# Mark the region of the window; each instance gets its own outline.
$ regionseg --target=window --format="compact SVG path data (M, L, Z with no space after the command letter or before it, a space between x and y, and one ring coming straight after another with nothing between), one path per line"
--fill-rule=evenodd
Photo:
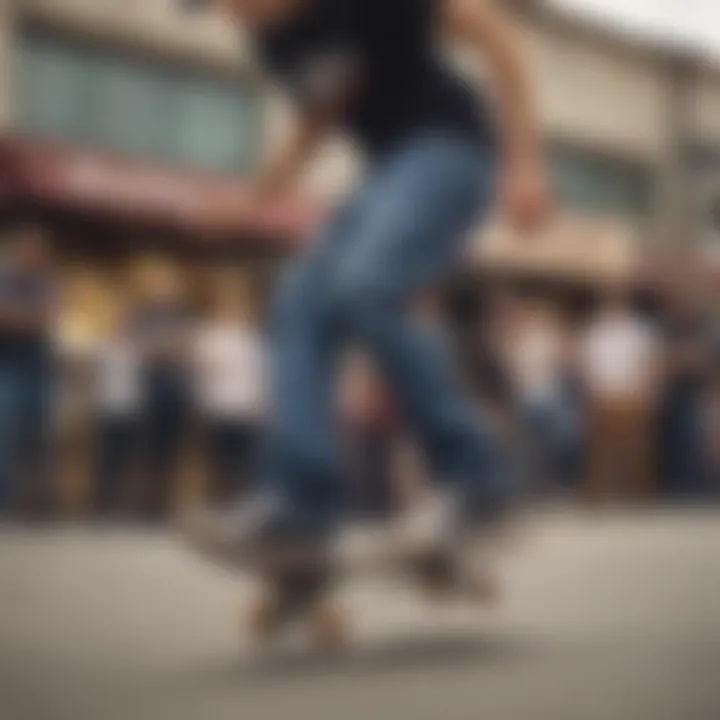
M261 129L258 116L248 112L247 103L243 97L228 92L222 84L197 80L189 82L178 78L168 100L175 117L172 132L168 134L169 154L181 156L189 162L200 165L207 164L218 169L230 171L239 161L244 168L252 164L257 147ZM239 132L237 118L242 118L245 132Z
M720 148L711 145L699 144L689 149L688 159L692 180L692 194L702 230L720 238Z
M117 58L104 58L91 64L88 73L89 92L82 107L91 119L86 125L81 121L87 140L96 145L126 152L163 157L167 155L164 146L166 124L169 120L166 109L168 90L158 79L157 73L147 73L141 64Z
M22 121L26 128L43 135L53 135L72 139L83 134L82 126L85 114L80 110L84 103L90 66L89 59L78 52L68 54L52 44L30 44L23 47L19 84L22 93L21 102Z
M609 157L599 154L564 147L554 149L551 158L551 166L555 188L561 203L587 213L601 215L646 216L650 209L652 186L652 174L650 169L641 163Z
M19 77L21 120L24 129L39 136L82 142L92 146L225 172L248 172L255 162L262 130L261 101L256 90L238 80L218 77L209 73L187 72L155 62L84 46L43 34L29 34L24 37Z

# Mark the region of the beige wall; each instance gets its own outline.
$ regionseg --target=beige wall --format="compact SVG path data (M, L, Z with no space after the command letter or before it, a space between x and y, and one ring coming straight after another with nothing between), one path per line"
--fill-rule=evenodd
M627 153L651 159L658 158L668 133L666 108L667 96L667 82L660 65L648 57L552 27L526 26L527 55L534 78L542 122L550 135L618 152Z
M635 52L624 46L579 34L551 23L529 24L525 28L529 63L535 79L542 123L548 135L619 153L625 153L662 164L669 134L669 84L662 65L652 55ZM32 17L126 43L235 68L252 69L247 46L234 26L215 15L187 15L177 11L175 0L22 0L23 9ZM325 197L339 194L357 175L358 163L348 144L339 139L331 141L305 176L306 188ZM697 93L697 126L702 137L720 140L720 74L704 76ZM0 124L10 116L10 63L1 61L10 43L1 19L8 14L9 0L0 0ZM283 140L292 113L274 93L269 95L271 124L266 139L272 148Z
M83 33L103 36L133 47L146 48L231 68L238 68L254 72L248 47L240 31L222 18L213 14L185 14L177 11L175 0L25 0L24 6L29 17L36 18ZM303 183L308 191L326 197L338 194L351 183L357 172L356 156L341 139L335 139L325 147L304 177ZM277 93L271 91L267 94L269 123L266 135L268 153L278 146L285 136L292 118L292 111Z
M175 0L23 0L23 8L28 15L79 31L106 36L138 46L145 46L171 53L182 54L229 65L235 65L242 59L246 49L236 29L215 14L209 13L188 14L179 12Z

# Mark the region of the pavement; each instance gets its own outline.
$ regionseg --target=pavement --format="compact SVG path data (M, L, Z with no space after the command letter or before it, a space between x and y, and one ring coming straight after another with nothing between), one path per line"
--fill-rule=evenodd
M251 581L226 574L185 553L168 534L114 529L68 528L41 531L0 527L0 719L5 720L286 720L422 720L718 720L720 716L720 511L585 512L564 510L537 512L500 566L505 599L496 610L456 603L442 608L428 603L399 581L357 579L344 586L342 598L353 624L352 642L338 653L321 653L293 636L272 647L258 648L239 623L239 612L255 589Z

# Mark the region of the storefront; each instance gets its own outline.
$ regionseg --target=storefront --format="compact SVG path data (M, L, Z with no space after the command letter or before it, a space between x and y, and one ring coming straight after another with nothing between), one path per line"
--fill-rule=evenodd
M192 257L196 266L220 257L247 262L249 258L286 251L302 235L307 213L305 201L291 197L261 208L219 242L202 237L191 219L207 199L232 189L235 182L253 172L265 143L267 109L262 88L256 77L229 46L226 55L181 43L183 18L169 15L158 37L178 37L167 46L140 39L146 18L122 13L138 27L112 34L120 19L93 25L90 19L50 17L29 8L12 15L11 59L8 79L10 110L5 137L0 134L0 208L5 213L21 211L49 226L68 274L76 274L79 268L128 265L139 254L151 251L181 257ZM111 2L97 11L111 11Z
M16 137L0 138L0 206L6 215L18 212L42 219L56 238L61 255L118 259L149 249L208 258L219 255L237 258L285 253L299 242L312 224L315 209L307 199L299 196L286 196L255 207L251 213L222 239L204 237L194 221L202 205L217 195L232 192L237 186L237 180L204 172L186 170L127 157Z
M183 170L151 162L16 137L6 137L0 141L0 212L8 218L18 214L39 221L54 241L61 281L61 302L56 343L64 362L56 385L59 464L64 497L69 507L81 508L86 504L91 416L86 373L72 371L74 360L109 332L117 307L133 303L137 273L150 263L170 266L182 276L189 298L202 318L205 302L234 283L250 283L257 314L261 314L267 285L279 259L300 244L313 223L316 210L306 198L290 195L258 206L223 238L206 238L194 222L200 208L217 194L236 190L236 180L211 173Z
M540 235L521 239L501 226L491 226L474 238L459 278L455 284L459 304L469 316L473 316L488 294L497 288L539 300L543 305L550 304L571 318L584 316L605 288L623 286L643 299L651 292L654 280L649 274L649 260L652 254L639 236L625 220L603 220L575 215L562 215Z
M718 244L720 240L720 145L698 144L688 153L693 177L692 189L699 232L701 241L710 244Z

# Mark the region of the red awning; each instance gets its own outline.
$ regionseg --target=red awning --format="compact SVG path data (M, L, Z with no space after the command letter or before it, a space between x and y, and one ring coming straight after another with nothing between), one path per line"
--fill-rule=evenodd
M216 194L229 192L239 184L237 180L207 173L168 167L137 159L57 145L18 137L0 138L0 201L11 199L46 203L59 208L91 214L113 215L125 219L157 223L192 232L192 220L201 206ZM310 198L296 194L282 197L260 205L232 232L264 238L270 241L292 244L300 241L312 227L318 216L318 206Z

